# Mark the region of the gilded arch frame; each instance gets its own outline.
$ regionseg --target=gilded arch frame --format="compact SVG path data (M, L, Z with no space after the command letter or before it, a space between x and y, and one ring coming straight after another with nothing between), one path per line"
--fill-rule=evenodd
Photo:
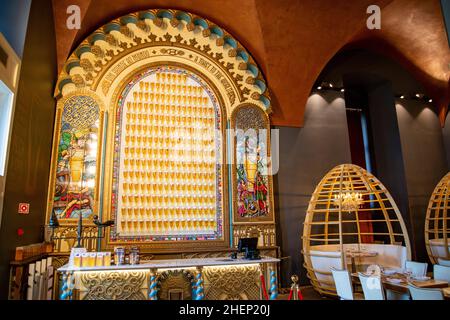
M240 105L248 103L258 106L267 116L271 111L269 92L264 77L252 57L240 43L224 30L210 21L191 13L168 9L152 9L128 14L113 20L95 31L78 46L67 60L58 79L54 97L61 101L67 96L83 91L94 93L102 105L102 113L108 120L106 136L101 136L99 147L106 143L106 158L99 156L99 163L106 168L103 185L108 188L109 183L106 172L110 169L110 152L108 142L111 136L111 109L114 92L110 88L120 87L119 83L128 75L131 75L130 69L135 69L154 61L184 62L203 74L214 83L210 86L218 91L217 98L223 98L225 111L223 119L223 129L230 121L233 110ZM233 191L232 181L225 179L224 200L228 201L226 194ZM105 212L109 194L105 191L103 208ZM272 181L270 176L271 204L273 204L273 192ZM232 220L223 212L230 226ZM55 126L55 142L59 127ZM54 174L50 179L50 185L54 184ZM47 222L52 212L47 210ZM223 148L224 157L229 148ZM208 245L199 250L211 249ZM55 151L55 143L53 142L53 154ZM228 232L224 232L224 236L229 237ZM54 160L52 160L52 171L54 166ZM229 202L228 207L233 206Z

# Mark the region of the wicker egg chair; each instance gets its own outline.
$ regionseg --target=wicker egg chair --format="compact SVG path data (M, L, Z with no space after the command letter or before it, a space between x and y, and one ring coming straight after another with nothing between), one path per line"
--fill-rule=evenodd
M307 271L307 275L314 289L321 294L330 295L336 295L334 283L331 272L331 268L344 269L359 271L371 265L378 265L388 268L403 268L406 262L411 256L409 239L405 225L397 206L389 192L377 178L362 168L351 164L342 164L329 171L320 182L313 193L308 207L303 230L303 244L304 266ZM349 198L353 198L354 202L345 202Z
M450 206L450 171L442 178L435 188L430 198L426 214L425 229L425 239L427 251L430 259L433 264L438 263L438 258L450 260L450 243L449 239L450 235L450 227L448 223L450 216L447 214Z

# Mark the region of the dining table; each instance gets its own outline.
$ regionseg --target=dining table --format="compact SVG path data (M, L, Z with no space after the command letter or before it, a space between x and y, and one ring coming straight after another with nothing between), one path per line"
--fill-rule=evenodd
M348 250L345 252L346 256L346 257L350 259L351 271L352 273L357 272L357 267L356 260L359 259L369 258L374 257L378 255L378 252L374 251L360 250Z
M422 288L438 288L442 290L443 294L446 299L450 299L450 290L449 283L446 281L433 279L423 280L413 280L415 279L408 280L407 275L401 272L396 272L388 274L381 273L381 278L384 288L401 293L409 293L408 285L411 283L417 287ZM360 282L358 273L353 271L352 276L352 280L356 283Z

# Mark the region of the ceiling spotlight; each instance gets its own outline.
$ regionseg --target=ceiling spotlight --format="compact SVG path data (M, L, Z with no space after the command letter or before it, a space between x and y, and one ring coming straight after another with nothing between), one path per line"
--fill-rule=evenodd
M343 88L339 91L344 92L346 90Z
M333 87L332 83L330 83L329 86L332 87Z
M422 93L417 93L415 96L420 99L423 99L425 95Z
M317 89L320 90L323 88L320 86L318 86Z
M405 98L403 94L402 96L401 94L400 99L404 99Z
M430 99L428 101L429 103L433 103L431 102L434 100Z

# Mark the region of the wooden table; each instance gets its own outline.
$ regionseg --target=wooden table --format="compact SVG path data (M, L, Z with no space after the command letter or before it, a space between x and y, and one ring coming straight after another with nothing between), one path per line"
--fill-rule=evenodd
M445 296L449 295L450 297L449 282L445 281L431 279L426 281L410 281L410 283L420 288L442 288ZM390 282L388 279L393 277L392 275L386 276L388 275L382 275L382 282L385 289L389 289L398 292L405 293L409 293L408 284L406 280L399 283ZM355 282L359 282L359 278L358 273L352 273L352 277Z

